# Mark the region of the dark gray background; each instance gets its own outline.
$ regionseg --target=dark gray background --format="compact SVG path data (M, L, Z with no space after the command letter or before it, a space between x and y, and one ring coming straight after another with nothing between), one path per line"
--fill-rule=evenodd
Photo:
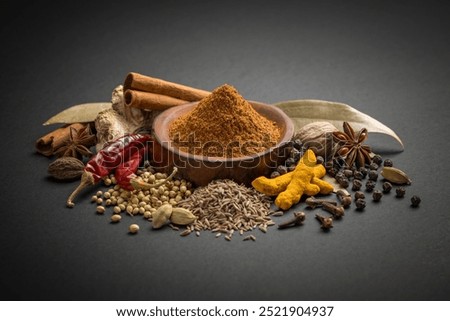
M43 3L1 2L1 158L0 289L3 299L36 300L383 300L450 300L450 243L448 151L450 84L450 11L438 2L380 1L355 2L319 1L111 1L100 4L69 1L62 6ZM72 210L65 208L65 199L77 183L59 184L48 179L46 172L50 160L34 153L34 141L56 127L43 127L41 123L60 110L79 103L109 100L113 88L122 82L130 70L209 90L225 83L232 84L248 99L272 103L284 100L310 98L344 102L376 118L396 131L405 144L405 152L386 155L414 179L404 201L386 195L380 204L369 203L363 214L351 209L330 233L323 233L310 211L304 227L282 231L271 228L267 234L255 233L258 242L242 242L238 236L232 242L216 239L210 233L183 238L170 229L152 231L148 223L139 220L141 231L135 236L127 235L128 218L113 226L106 216L98 216L86 193ZM409 208L409 197L417 193L423 200L419 209ZM381 138L377 142L388 151L397 147L391 139Z

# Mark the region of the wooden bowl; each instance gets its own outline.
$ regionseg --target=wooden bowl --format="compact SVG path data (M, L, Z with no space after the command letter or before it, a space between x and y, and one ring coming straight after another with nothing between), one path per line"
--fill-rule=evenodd
M170 108L158 115L155 119L153 125L153 133L155 137L154 151L153 155L157 155L156 163L156 167L164 167L169 166L168 171L174 166L178 167L178 171L181 177L199 186L207 185L211 181L215 179L232 179L239 183L250 185L251 181L257 177L263 175L268 176L279 165L284 163L288 155L286 148L294 133L294 125L292 121L282 110L275 106L252 101L249 101L256 111L270 120L276 123L281 130L281 137L277 144L273 147L262 152L247 156L231 158L217 157L210 157L199 155L190 154L180 150L176 147L169 137L169 126L173 121L191 110L196 106L198 102L191 103Z

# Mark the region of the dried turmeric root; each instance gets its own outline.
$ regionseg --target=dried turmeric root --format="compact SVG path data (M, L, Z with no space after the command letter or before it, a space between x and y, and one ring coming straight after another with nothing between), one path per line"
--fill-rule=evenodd
M297 165L294 171L271 179L262 176L255 179L251 184L256 190L269 196L277 196L275 203L278 207L284 210L288 210L293 205L299 202L303 194L310 196L318 194L330 194L333 190L333 186L321 179L326 173L324 166L316 164L316 156L312 150L307 150Z

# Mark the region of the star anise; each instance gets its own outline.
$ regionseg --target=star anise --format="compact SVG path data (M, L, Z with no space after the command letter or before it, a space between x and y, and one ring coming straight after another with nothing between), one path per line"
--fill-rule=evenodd
M346 122L343 123L344 132L338 131L333 133L333 138L338 144L338 149L336 154L345 158L347 166L351 168L354 163L358 168L363 167L371 162L371 150L370 146L362 144L368 137L368 132L366 128L363 128L356 133L350 125Z
M89 148L95 144L96 140L96 136L91 133L90 126L86 124L86 126L78 130L74 127L70 127L69 136L62 146L55 150L54 154L60 157L64 157L68 156L73 157L80 159L84 156L89 157L93 155Z

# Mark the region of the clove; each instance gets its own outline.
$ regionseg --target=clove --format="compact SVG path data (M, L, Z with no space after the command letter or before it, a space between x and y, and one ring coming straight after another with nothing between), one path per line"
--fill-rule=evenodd
M332 217L326 217L316 214L315 216L317 220L319 220L321 224L321 228L324 230L328 230L331 228L333 228L333 221Z
M287 221L284 222L279 224L277 228L282 229L294 226L303 225L305 218L306 217L304 212L294 212L293 215L293 217Z
M318 199L312 196L309 196L305 201L306 205L311 208L313 209L317 207L323 206L324 203L329 203L335 205L337 205L338 204L334 201L328 200L324 200Z
M351 205L352 201L351 195L349 194L347 190L341 189L336 192L337 197L339 200L343 208L347 208Z
M330 213L336 218L338 219L344 216L344 210L343 206L337 206L330 203L328 203L324 202L322 208L325 210Z

